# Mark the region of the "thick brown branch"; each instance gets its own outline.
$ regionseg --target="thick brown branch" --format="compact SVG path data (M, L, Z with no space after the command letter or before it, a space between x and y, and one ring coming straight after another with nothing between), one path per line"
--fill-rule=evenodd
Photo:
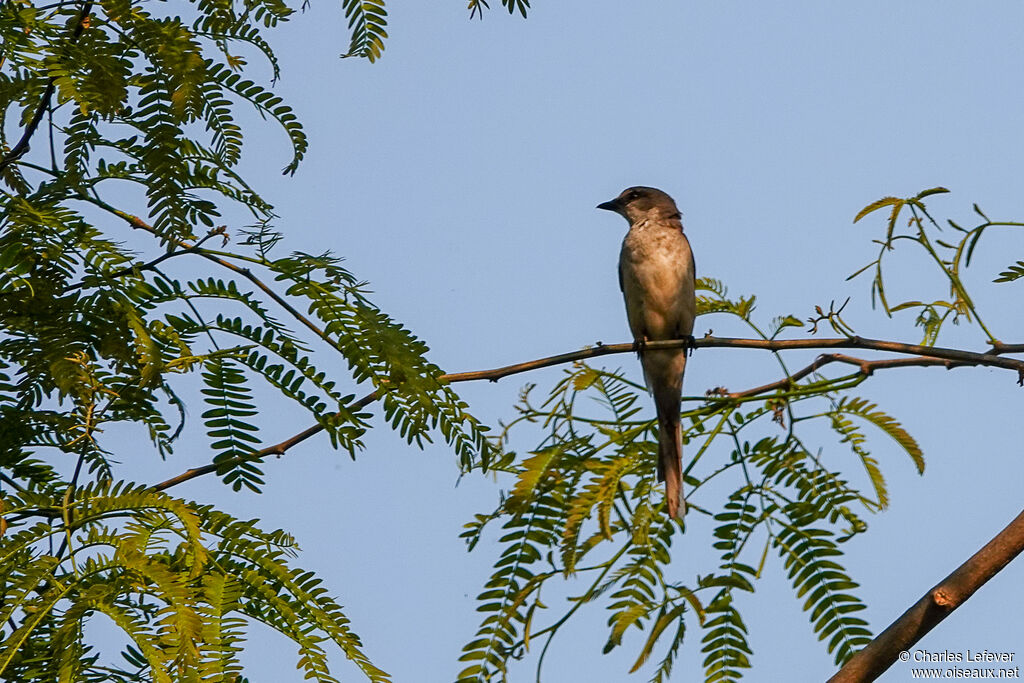
M841 670L829 679L829 683L859 683L875 680L895 662L902 652L906 651L971 596L976 591L1024 550L1024 510L1013 521L978 552L932 589L862 650L852 657Z
M20 139L0 161L0 173L10 165L26 154L30 148L30 142L50 105L55 89L56 78L51 77L32 117L24 130ZM71 41L75 42L81 35L86 25L86 20L91 12L92 2L90 1L84 4L76 22Z

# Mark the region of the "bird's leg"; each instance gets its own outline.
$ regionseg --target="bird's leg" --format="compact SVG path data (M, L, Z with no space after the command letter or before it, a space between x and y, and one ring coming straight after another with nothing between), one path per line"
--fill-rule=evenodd
M634 339L633 348L632 350L637 353L638 357L641 356L646 347L648 339L646 335L642 335L639 337Z
M686 351L687 355L692 357L694 351L696 347L696 338L691 334L687 334L689 335L684 335L680 338L684 341L683 349Z

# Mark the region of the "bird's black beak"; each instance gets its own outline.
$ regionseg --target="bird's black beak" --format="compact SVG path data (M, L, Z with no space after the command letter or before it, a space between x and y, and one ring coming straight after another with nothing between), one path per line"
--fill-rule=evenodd
M617 199L609 201L598 204L596 208L606 210L612 211L617 213L621 213L621 207Z

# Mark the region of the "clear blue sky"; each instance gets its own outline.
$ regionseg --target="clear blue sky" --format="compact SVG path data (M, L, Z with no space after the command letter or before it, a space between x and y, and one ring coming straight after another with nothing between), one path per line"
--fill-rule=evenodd
M1024 5L1016 2L688 2L536 0L529 20L509 16L497 6L481 21L469 21L463 2L390 3L388 47L378 64L338 59L348 42L337 4L321 1L276 34L284 74L277 90L293 103L311 138L311 153L293 179L276 173L288 161L284 138L269 124L250 137L245 164L277 209L291 249L336 251L357 275L370 281L377 303L431 344L431 358L448 371L479 369L629 338L614 269L625 223L593 207L633 183L659 186L677 198L701 275L723 279L735 294L756 292L764 321L788 312L805 319L816 305L853 296L846 316L862 335L919 341L911 320L888 321L870 306L868 281L844 278L874 256L879 220L850 223L858 210L876 198L944 185L954 192L930 203L937 214L971 222L970 207L976 201L993 217L1024 220L1024 103L1022 97ZM474 513L491 510L499 497L495 482L471 476L458 485L455 458L439 446L419 452L380 428L354 463L315 439L267 466L267 493L231 495L211 479L181 486L179 496L222 499L237 514L295 531L304 549L298 563L319 571L362 637L368 654L398 681L448 681L461 669L455 659L480 622L474 604L498 551L493 536L468 555L457 534ZM844 550L873 628L879 631L1021 511L1023 391L1006 371L910 369L877 375L860 392L899 418L924 447L928 471L918 478L908 458L879 433L872 443L892 490L892 506ZM834 669L776 561L742 605L755 653L749 681L822 680ZM1018 560L927 637L920 647L933 651L1004 650L1024 658L1024 565ZM543 681L623 681L640 643L632 640L620 655L601 657L607 613L595 607L555 642ZM1024 341L1020 284L987 284L1005 265L1021 258L1021 239L1006 233L985 240L970 278L1003 341ZM736 350L698 351L687 372L686 394L721 385L738 389L778 378L770 357ZM510 416L515 394L526 381L546 386L559 374L554 370L459 389L486 422ZM256 630L248 657L251 681L300 680L290 644ZM922 262L907 258L899 288L906 298L942 295L942 287ZM672 572L690 581L709 568L706 548L688 546L677 544ZM699 680L701 631L693 629L672 680ZM170 462L137 475L149 481L206 462L208 455L182 448ZM285 411L263 433L275 442L308 426L302 415ZM973 331L954 330L944 343L981 349L984 340ZM512 671L512 681L533 680L534 653ZM701 320L698 332L740 333L720 320ZM910 681L909 666L897 664L882 680ZM339 652L335 659L342 680L360 680ZM607 359L638 374L632 357Z

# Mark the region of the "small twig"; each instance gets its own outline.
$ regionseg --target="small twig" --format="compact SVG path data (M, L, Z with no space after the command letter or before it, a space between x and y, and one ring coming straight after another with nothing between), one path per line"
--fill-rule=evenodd
M157 266L161 263L171 258L182 255L191 253L195 253L198 244L191 248L178 250L165 253L158 257L148 262L140 264L129 266L109 274L106 278L113 280L135 272L148 271L155 271ZM86 287L87 283L83 281L64 287L61 292L63 294Z
M825 321L829 322L835 332L842 334L853 334L853 329L842 320L841 315L842 312L850 301L849 296L836 311L834 300L830 302L829 311L826 313L820 305L815 307L816 316L808 317L807 322L812 326L809 334L816 334L818 329L818 324Z
M56 77L51 77L35 111L19 140L0 161L0 173L10 165L26 154L30 148L30 141L42 120L44 114L48 111L55 89ZM91 12L92 4L91 0L84 4L78 18L72 35L71 42L75 42L81 35L85 26L85 21Z
M36 110L25 129L20 139L0 161L0 172L1 172L28 152L30 147L30 142L50 104L55 88L55 80L51 78Z
M933 588L863 649L856 654L830 679L828 683L860 683L875 680L895 662L901 653L907 650L968 599L984 584L1024 550L1024 510L1015 519L979 551Z
M65 534L55 556L59 560L69 546L72 531L71 529L72 515L70 511L71 498L75 490L84 460L85 456L84 452L79 455L73 475L72 479L65 491L62 508ZM72 556L72 562L75 560Z
M0 471L0 480L7 484L16 490L22 493L26 491L26 488L22 486L19 482L5 474Z
M49 147L52 168L56 171L57 169L56 151L53 120L53 111L52 102L47 102L48 135Z

